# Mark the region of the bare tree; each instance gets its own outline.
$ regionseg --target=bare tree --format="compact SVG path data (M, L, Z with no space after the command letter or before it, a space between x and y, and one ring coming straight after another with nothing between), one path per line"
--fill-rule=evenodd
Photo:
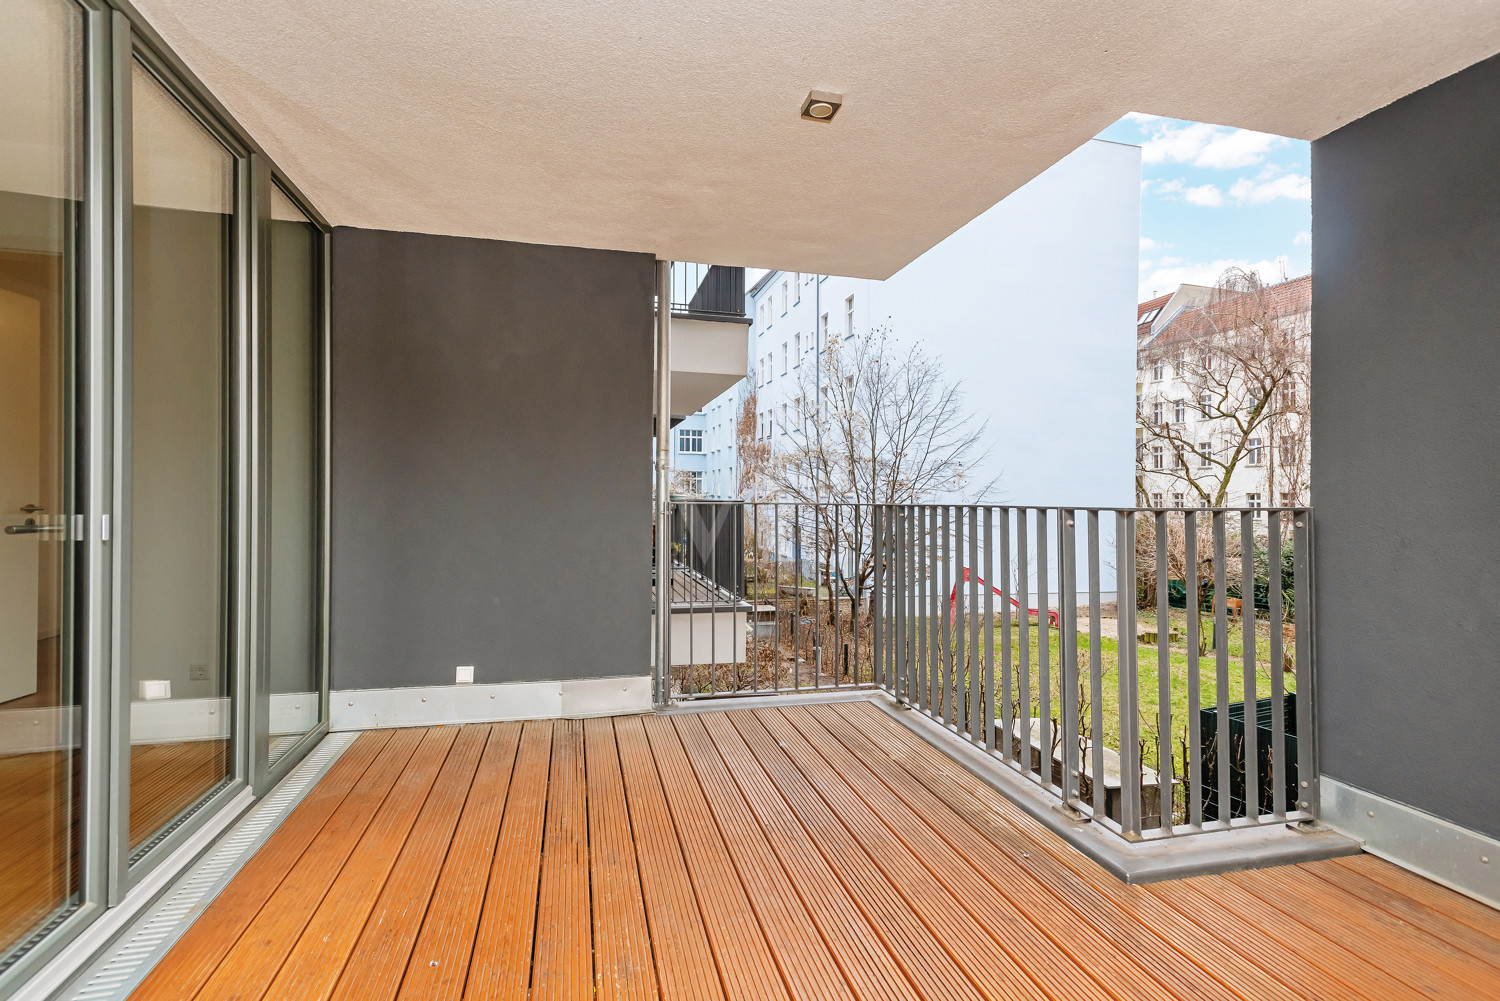
M758 393L754 383L755 373L752 369L745 381L734 428L735 442L737 496L749 501L765 500L773 489L768 476L771 456L770 445L762 439L759 427Z
M988 455L982 444L987 425L964 407L960 383L947 380L940 363L916 346L901 350L883 328L858 341L830 344L816 365L805 366L798 379L797 398L788 407L784 441L769 461L769 477L780 499L797 504L798 532L813 532L818 541L820 583L862 608L875 570L870 535L871 505L921 503L943 497L968 502L984 499L996 482L972 483L968 472ZM844 565L833 566L833 542L837 541Z
M1164 385L1162 374L1170 364L1175 379L1171 396L1158 387L1144 394L1136 416L1139 430L1138 492L1145 493L1145 478L1165 477L1172 484L1185 486L1200 505L1217 507L1225 504L1233 473L1243 465L1265 466L1267 491L1287 494L1295 504L1303 501L1310 418L1308 399L1310 284L1305 280L1268 285L1255 273L1233 268L1223 273L1208 303L1187 310L1141 350L1140 367L1151 370L1155 386Z

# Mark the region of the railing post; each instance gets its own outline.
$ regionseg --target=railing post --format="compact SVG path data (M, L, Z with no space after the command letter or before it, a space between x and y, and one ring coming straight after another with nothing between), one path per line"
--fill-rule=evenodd
M655 616L654 701L656 705L665 705L670 699L670 591L671 577L670 520L670 362L671 262L658 260L657 264L656 389L657 419L656 428L655 539L656 587Z
M1119 708L1120 735L1121 825L1123 835L1130 840L1139 840L1141 836L1141 773L1140 769L1138 659L1136 619L1135 511L1117 512L1117 595Z
M1317 746L1314 637L1315 621L1312 538L1312 512L1306 508L1294 512L1294 598L1297 701L1298 749L1298 808L1317 818L1320 813L1320 801Z
M1173 780L1171 690L1169 560L1170 537L1168 527L1168 512L1157 511L1154 528L1155 536L1157 595L1158 708L1157 715L1158 826L1165 835L1172 832Z
M1284 687L1283 609L1282 512L1274 509L1268 516L1268 570L1269 672L1271 683L1271 715L1272 813L1275 820L1284 820L1287 808L1285 789L1287 763L1285 749Z
M1064 806L1076 812L1080 788L1079 706L1077 632L1076 541L1075 512L1069 508L1058 511L1058 560L1060 671L1061 701L1060 738L1062 753L1062 797Z

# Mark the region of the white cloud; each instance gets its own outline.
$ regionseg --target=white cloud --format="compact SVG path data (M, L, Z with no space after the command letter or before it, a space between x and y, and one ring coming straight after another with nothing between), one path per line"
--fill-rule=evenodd
M1296 174L1286 174L1267 180L1255 181L1248 178L1240 178L1229 189L1230 196L1240 203L1260 204L1283 198L1295 200L1311 200L1311 185L1309 177Z
M1212 184L1206 184L1186 189L1183 193L1184 199L1191 204L1208 207L1217 207L1223 204L1223 194L1217 186Z
M1310 232L1305 231L1301 231L1294 236L1293 241L1294 246L1310 246L1312 241Z
M1275 260L1250 261L1241 259L1225 259L1206 262L1184 263L1174 258L1164 258L1157 262L1157 267L1141 276L1138 288L1139 301L1145 301L1152 297L1153 290L1158 295L1175 290L1180 284L1213 285L1225 271L1233 267L1256 272L1267 282L1279 282L1287 266L1287 258L1280 257Z
M1139 249L1144 251L1157 248L1161 245L1156 241L1147 237L1141 237L1139 241Z
M1145 164L1168 163L1188 163L1196 167L1212 169L1236 169L1260 164L1271 150L1285 143L1285 139L1274 135L1201 123L1182 124L1163 119L1136 119L1150 135L1142 145L1142 159Z

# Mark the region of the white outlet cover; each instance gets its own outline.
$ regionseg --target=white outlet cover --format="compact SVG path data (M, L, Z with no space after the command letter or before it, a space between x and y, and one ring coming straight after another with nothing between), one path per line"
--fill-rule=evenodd
M474 680L474 666L458 666L456 669L456 684L472 684Z
M145 701L171 699L170 680L141 680L139 684L140 700Z

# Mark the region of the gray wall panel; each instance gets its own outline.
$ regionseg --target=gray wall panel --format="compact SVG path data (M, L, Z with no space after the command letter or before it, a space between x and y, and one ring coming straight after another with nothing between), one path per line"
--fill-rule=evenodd
M1326 774L1497 837L1500 832L1500 579L1500 112L1500 56L1397 101L1312 144L1314 257L1312 498L1316 509L1317 648L1322 763Z
M649 668L650 456L653 260L645 255L341 228L332 237L332 687L339 689L453 684L455 666L473 664L477 683L647 674Z

